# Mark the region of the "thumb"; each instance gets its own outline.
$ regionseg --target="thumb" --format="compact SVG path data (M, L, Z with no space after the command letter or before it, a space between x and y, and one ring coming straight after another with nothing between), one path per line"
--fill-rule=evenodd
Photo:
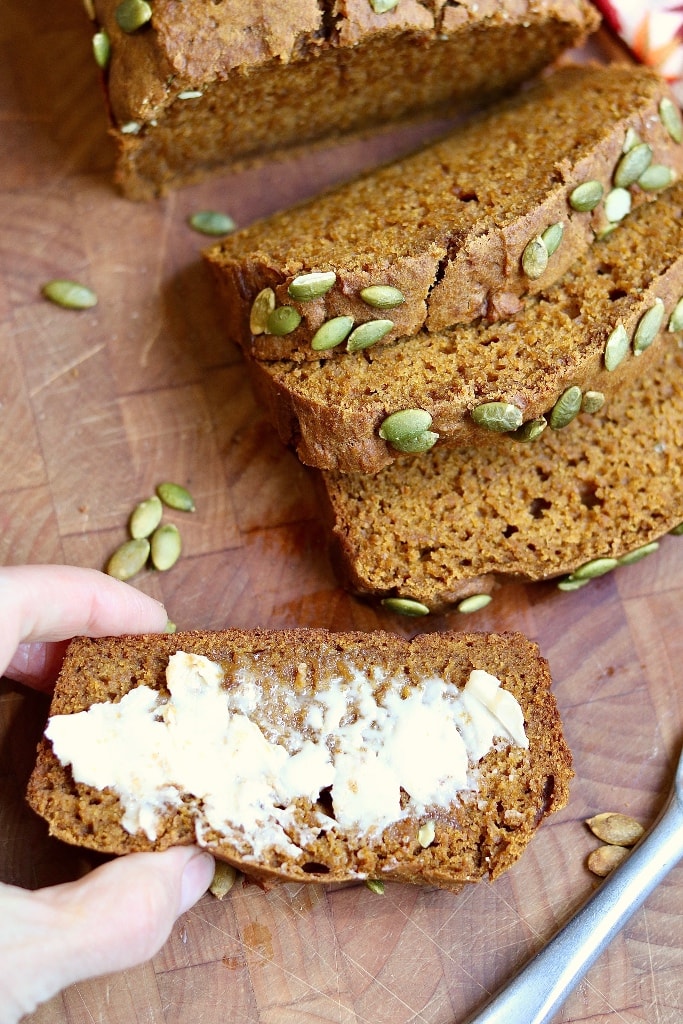
M0 886L0 957L9 969L3 971L4 981L9 987L9 1004L17 1007L21 1016L77 980L125 969L150 959L164 944L178 915L190 908L210 886L214 869L213 856L195 847L177 847L161 853L134 854L111 861L77 881L33 892ZM0 996L4 985L0 980Z

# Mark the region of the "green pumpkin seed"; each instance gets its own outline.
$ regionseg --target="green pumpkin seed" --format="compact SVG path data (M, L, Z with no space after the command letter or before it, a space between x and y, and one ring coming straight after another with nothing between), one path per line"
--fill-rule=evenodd
M468 614L476 612L484 608L491 602L492 598L490 594L475 594L464 599L457 604L457 611L464 614Z
M510 433L510 437L514 440L522 442L532 442L538 439L547 426L547 420L543 416L524 423L518 428Z
M417 835L418 841L421 847L426 849L431 845L435 838L435 824L433 820L429 820L421 825Z
M178 93L176 98L180 100L185 100L198 99L203 96L203 92L200 90L185 90Z
M573 385L567 389L558 399L552 409L549 418L549 424L552 429L556 430L563 429L577 416L581 409L582 399L582 393L579 385Z
M527 277L533 280L539 278L547 268L549 257L548 251L546 245L541 236L537 236L528 242L522 254L521 262L524 273Z
M46 283L42 288L42 294L52 302L64 308L79 310L90 308L96 305L98 300L95 292L86 286L71 280L57 279Z
M626 153L632 149L642 141L637 132L631 127L629 127L626 132L622 149L622 153Z
M156 488L158 496L165 505L176 510L190 512L194 512L196 507L193 498L187 489L179 484L168 481L160 484Z
M375 308L382 309L391 309L399 306L405 302L405 297L401 291L395 287L387 285L374 285L361 290L360 295L365 303Z
M123 581L130 579L144 568L150 553L150 542L145 538L127 540L113 553L106 566L106 574Z
M558 589L564 592L569 592L577 590L588 584L591 580L587 579L574 579L570 577L566 577L556 584Z
M115 11L115 18L120 28L127 33L133 33L150 21L152 16L152 9L149 3L144 0L122 0Z
M545 245L549 256L552 256L559 247L564 233L564 227L562 222L558 222L545 229L541 236L541 238Z
M676 175L673 169L661 164L651 164L643 174L638 178L637 183L644 191L655 191L667 188L673 184L676 179Z
M477 425L494 432L503 432L514 431L522 425L522 411L512 403L498 402L488 402L475 407L471 412L472 418Z
M298 276L291 282L288 288L288 294L297 301L311 301L327 293L333 286L337 280L335 271L327 272L313 272Z
M617 559L620 566L633 564L652 553L658 550L659 544L656 540L633 550Z
M167 523L158 527L153 534L150 541L150 553L152 563L157 570L166 571L174 565L180 556L182 545L179 529L172 523Z
M168 620L164 629L165 634L175 634L177 630L176 624L170 620Z
M140 133L142 127L140 123L135 121L131 121L121 125L119 129L121 133L126 134L136 135Z
M606 370L611 371L615 370L623 360L627 354L629 349L629 338L624 327L620 322L609 336L606 343L604 353L604 361Z
M148 538L160 524L163 512L162 502L158 496L154 495L138 504L131 515L129 525L129 531L133 539Z
M367 879L365 882L366 887L376 895L383 895L385 892L385 884L382 880L378 879Z
M399 0L370 0L370 4L373 10L377 14L385 13L398 6Z
M275 292L272 288L267 287L260 291L255 298L250 311L250 330L253 335L260 335L266 332L269 317L275 308L276 302Z
M617 566L618 562L616 558L608 557L603 557L591 560L585 563L571 573L570 579L575 580L588 580L596 578L605 574L611 571Z
M432 422L432 417L427 411L419 409L404 409L391 414L385 418L379 429L379 436L394 445L411 439L429 430Z
M282 306L274 309L269 315L267 321L267 333L277 336L284 336L293 332L299 325L302 319L300 314L294 307L288 306Z
M599 241L603 240L613 233L617 228L620 224L616 223L608 223L600 228L595 232L595 238Z
M574 189L570 195L569 200L571 207L579 212L588 212L594 209L601 200L604 190L602 183L596 180L591 180L581 184Z
M670 317L668 325L668 331L673 333L678 331L683 330L683 296L675 306Z
M104 70L108 65L111 53L111 46L109 36L105 30L100 30L93 35L92 42L93 54L96 62L99 67Z
M625 188L636 182L649 166L652 160L652 147L646 143L639 143L622 156L617 164L613 177L614 185Z
M412 438L405 439L401 442L394 442L392 446L403 453L409 453L413 454L425 452L429 450L435 445L439 438L439 434L432 431L425 431Z
M353 352L368 348L384 337L393 329L394 325L393 321L386 319L378 319L363 323L354 329L350 335L347 342L347 351Z
M639 355L652 344L660 329L664 316L664 304L661 298L657 298L654 305L647 310L640 319L634 334L633 343L634 354Z
M236 882L239 873L235 867L222 861L216 861L215 865L213 878L209 888L212 895L219 900L224 899Z
M339 316L326 321L315 333L311 341L311 347L317 351L324 351L335 347L345 340L351 331L354 322L352 317L348 316Z
M413 599L396 597L389 597L381 600L381 604L389 610L396 613L416 617L428 615L430 610L426 605Z
M683 535L683 522L668 531L669 535L678 536Z
M669 97L663 97L659 105L659 112L660 120L670 136L675 142L680 143L683 141L683 121L681 117L681 113L677 105Z
M614 188L606 195L604 203L604 210L608 221L615 223L620 222L631 211L632 199L631 193L627 189L621 188Z
M605 401L605 396L602 392L589 390L583 394L581 405L581 411L589 414L593 414L598 411L603 405Z
M190 216L188 222L193 229L203 234L213 236L220 236L228 234L236 229L236 225L233 219L227 214L218 211L210 210L201 210Z

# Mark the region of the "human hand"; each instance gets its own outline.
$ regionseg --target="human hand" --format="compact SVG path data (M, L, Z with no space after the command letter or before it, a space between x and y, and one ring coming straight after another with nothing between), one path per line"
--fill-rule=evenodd
M160 853L134 854L108 862L80 880L32 892L0 883L0 1024L15 1024L24 1015L75 981L131 967L152 957L165 942L176 918L198 900L210 884L214 868L213 857L195 847L180 847ZM0 672L40 689L49 689L57 674L67 640L76 635L98 636L163 631L169 619L162 605L136 589L96 571L67 566L20 566L0 568Z

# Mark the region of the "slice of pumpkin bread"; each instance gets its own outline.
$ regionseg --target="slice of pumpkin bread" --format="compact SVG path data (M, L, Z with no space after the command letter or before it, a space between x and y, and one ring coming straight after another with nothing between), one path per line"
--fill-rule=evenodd
M655 196L683 173L683 149L678 111L663 80L645 66L566 66L509 101L496 105L443 140L412 155L235 233L205 254L218 282L230 329L245 351L260 359L319 360L416 334L421 328L437 332L457 323L506 318L519 309L524 295L544 292L598 238L626 217L631 208Z
M660 342L683 291L683 184L675 184L654 203L642 205L603 240L591 246L559 282L529 299L521 312L500 323L463 325L437 332L420 331L415 337L346 355L343 359L312 362L247 360L257 393L284 442L293 445L304 463L320 468L373 474L407 451L419 460L430 446L481 446L496 441L510 453L520 435L531 437L566 426L581 407L591 410L644 374L657 359Z
M345 585L355 592L381 598L403 597L424 605L423 611L444 609L471 595L490 594L497 584L507 581L535 581L560 577L561 589L575 590L593 577L655 551L658 539L683 521L683 356L680 334L671 333L662 341L659 361L595 415L580 414L577 423L564 432L547 430L537 442L498 448L437 449L417 459L402 458L377 475L317 473L336 566ZM678 326L683 328L683 302L679 302Z
M197 842L256 879L304 882L376 878L443 886L499 875L517 859L546 815L566 804L572 769L546 663L536 645L520 634L426 634L409 641L389 633L330 633L324 630L232 631L73 641L69 649L54 694L47 730L29 786L29 802L61 840L113 854Z

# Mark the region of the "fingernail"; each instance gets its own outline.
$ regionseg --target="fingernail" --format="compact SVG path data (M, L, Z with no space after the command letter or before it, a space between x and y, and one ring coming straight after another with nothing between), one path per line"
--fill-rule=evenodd
M208 852L201 852L192 858L185 867L181 880L181 892L179 913L183 913L195 904L206 891L212 882L215 866L214 859Z

